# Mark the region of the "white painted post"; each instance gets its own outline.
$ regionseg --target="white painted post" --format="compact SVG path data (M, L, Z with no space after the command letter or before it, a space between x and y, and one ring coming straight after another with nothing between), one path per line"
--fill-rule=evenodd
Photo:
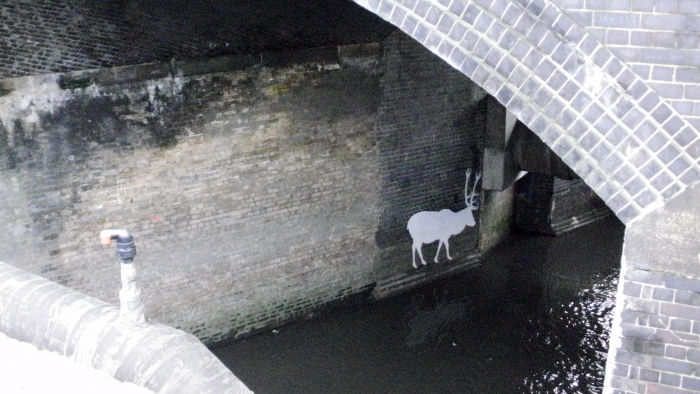
M137 283L134 263L121 263L121 288L119 293L120 307L120 318L128 321L136 325L142 325L146 323L143 304L141 298L141 291Z
M136 270L133 261L136 252L132 236L128 230L120 229L122 230L103 230L100 234L101 244L106 245L111 244L112 240L117 240L117 254L121 261L121 288L119 293L120 307L119 318L135 325L144 325L146 321L143 304L141 298L141 291L137 284L136 275Z

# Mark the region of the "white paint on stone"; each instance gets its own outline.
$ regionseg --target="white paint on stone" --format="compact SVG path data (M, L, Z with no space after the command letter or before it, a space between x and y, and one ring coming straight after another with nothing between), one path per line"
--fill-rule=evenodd
M125 319L130 322L137 325L144 325L146 321L144 310L144 306L141 300L141 291L137 284L136 275L135 263L121 263L121 280L122 286L119 293L120 305L120 318Z
M601 97L601 94L605 87L608 85L605 80L605 75L602 70L596 67L590 66L584 68L586 76L585 80L583 82L582 90L585 91L594 97ZM613 103L608 102L604 102L604 103L608 109Z
M15 120L19 120L25 127L32 126L38 126L40 112L54 113L55 109L68 99L67 91L60 89L58 82L59 74L53 74L40 77L20 78L3 81L10 93L0 97L0 121L11 136L14 130ZM9 138L11 145L14 138Z
M439 241L437 252L434 259L437 264L439 255L442 245L444 244L448 260L452 260L449 251L449 238L462 232L467 226L472 227L476 224L472 211L478 210L478 203L475 203L475 199L476 186L481 176L480 174L476 174L472 192L468 192L471 169L466 171L465 189L464 191L466 208L456 212L449 209L443 209L439 211L424 211L414 214L408 221L407 228L412 238L412 253L413 267L418 268L415 258L417 252L423 266L427 265L422 254L422 245L425 244Z

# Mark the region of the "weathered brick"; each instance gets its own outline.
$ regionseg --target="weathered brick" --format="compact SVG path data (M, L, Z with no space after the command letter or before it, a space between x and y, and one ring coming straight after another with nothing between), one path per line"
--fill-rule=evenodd
M640 149L635 156L631 159L632 164L637 167L641 167L641 173L648 179L652 178L661 171L661 167L657 160L652 160L652 155L644 149ZM640 138L641 141L645 139Z
M627 273L626 279L636 282L645 283L652 285L663 285L665 276L662 273L658 272L639 270L632 270Z
M687 349L683 347L675 346L671 345L667 345L666 347L665 354L666 356L671 358L685 360L686 358ZM673 325L673 320L671 324Z
M627 376L627 375L629 371L629 366L624 364L616 363L615 363L613 371L614 376Z
M458 22L454 24L454 25L449 33L450 38L451 38L456 41L460 41L464 36L468 29L464 24L459 21Z
M639 372L639 379L643 381L656 382L658 382L660 373L657 371L641 368Z
M606 42L610 44L624 45L628 45L630 41L630 33L628 30L616 29L607 30Z
M482 13L477 20L474 25L477 30L481 32L487 32L492 23L494 23L494 19L486 13Z
M650 286L644 285L642 289L641 298L646 299L648 300L652 298L654 287Z
M684 290L676 290L674 302L678 303L685 304L689 305L700 306L700 296L697 292Z
M431 8L431 5L429 1L425 0L418 0L416 4L413 9L413 10L418 16L422 17L426 17Z
M446 14L443 14L437 26L437 29L441 32L445 34L449 33L453 27L455 23L455 18L453 17L449 14L445 13Z
M666 146L669 140L665 134L657 133L647 140L647 146L651 151L656 153Z
M401 26L406 16L406 13L404 9L400 7L396 7L393 12L390 18L390 21L394 24L398 26Z
M670 14L663 15L655 14L642 14L640 26L645 29L672 30L685 30L688 22L687 17L683 15L676 15ZM626 27L632 27L631 25Z
M653 357L651 360L651 368L666 372L688 375L693 373L694 368L694 364L691 363L663 358Z
M700 86L689 85L685 85L683 91L684 89L684 93L679 97L677 98L682 98L698 100L700 99ZM664 96L667 97L669 96Z
M635 201L640 207L644 208L649 206L653 203L657 201L658 197L653 193L647 189L648 190L645 190L637 196L635 197Z
M662 303L659 310L660 314L669 316L685 318L696 320L700 320L700 307L696 307L687 305L681 305Z
M693 165L689 160L684 157L678 157L668 165L668 169L676 176L680 177L686 171L691 169Z
M658 81L674 81L674 68L665 66L660 66L656 65L658 66L654 66L651 74L651 78Z
M682 389L678 389L663 385L652 383L647 383L644 388L637 389L636 392L640 392L640 389L644 389L646 394L688 394L687 390Z
M465 11L466 7L466 3L458 1L452 1L449 7L450 11L451 11L458 16L461 16L464 11Z
M526 37L530 30L536 23L536 20L532 16L528 14L522 14L518 21L513 28Z
M640 22L640 15L633 13L616 13L600 11L593 14L593 24L596 26L622 28L635 28L639 26Z
M443 40L437 49L437 53L444 59L448 59L454 49L454 45L447 40Z
M656 300L665 301L673 301L675 292L674 291L670 289L660 288L656 287L658 288L654 288L652 298Z
M386 0L382 0L377 9L377 14L382 17L386 19L388 19L392 13L394 8L394 6L391 2Z
M673 289L684 290L688 290L693 292L700 293L700 280L692 279L688 278L674 277L670 277L665 279L664 283L666 287Z
M700 171L695 168L690 168L684 173L680 176L680 181L685 183L686 184L692 184L698 181L700 181Z
M659 383L665 385L677 387L681 385L680 384L681 379L679 375L663 372L660 377Z
M700 13L700 3L697 2L692 0L678 0L678 12L685 13L693 14L697 14Z
M648 317L648 324L650 327L661 328L667 328L669 327L670 319L668 316L663 316L653 315Z
M470 4L466 9L463 15L462 16L462 20L472 25L473 25L476 20L480 15L481 14L481 10L476 6L474 4Z
M440 20L440 19L442 15L440 11L437 7L431 6L430 7L427 11L427 13L425 16L425 20L429 25L436 26Z
M681 387L685 389L697 391L700 391L700 379L699 379L686 376L682 377L682 382Z
M655 2L655 0L636 0L631 2L631 10L636 11L653 11Z
M415 30L418 25L418 21L417 20L414 16L409 14L405 17L403 22L400 27L404 31L408 34L413 34Z
M641 354L620 349L617 353L618 357L615 361L622 363L632 366L637 367L642 367L649 368L651 364L652 356L646 355Z

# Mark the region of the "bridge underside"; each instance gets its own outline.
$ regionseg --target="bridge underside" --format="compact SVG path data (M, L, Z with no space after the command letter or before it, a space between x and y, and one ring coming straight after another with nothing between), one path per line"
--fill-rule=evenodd
M697 240L699 228L700 133L686 119L614 52L553 2L544 0L354 0L359 4L402 30L481 86L541 139L596 192L627 226L616 313L606 373L605 392L669 392L673 390L700 390L700 382L695 372L700 364L700 246ZM671 28L677 27L681 17L674 15L644 15L641 23L652 19ZM684 71L699 73L698 68L687 67ZM657 2L659 11L665 6ZM668 13L679 9L664 9ZM648 24L640 27L659 27Z
M554 4L543 0L420 1L362 0L356 2L398 27L481 86L535 133L601 197L623 222L627 223L649 212L700 179L700 137L697 131L611 51Z

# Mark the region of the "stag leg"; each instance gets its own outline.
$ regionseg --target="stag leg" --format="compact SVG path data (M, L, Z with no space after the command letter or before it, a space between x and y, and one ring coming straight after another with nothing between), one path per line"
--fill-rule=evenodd
M419 256L421 260L421 262L424 266L427 265L427 264L422 254L422 243L418 244L413 244L413 247L414 251L418 250L417 251ZM415 263L415 252L414 253L414 268L418 268Z
M415 242L412 246L412 254L413 266L416 270L418 268L416 264L416 260L415 257L417 248Z
M443 243L445 244L446 252L448 260L452 260L452 258L449 253L449 244L447 240Z
M441 247L443 245L443 241L441 240L440 239L438 246L436 254L434 260L435 263L438 263L438 258Z

